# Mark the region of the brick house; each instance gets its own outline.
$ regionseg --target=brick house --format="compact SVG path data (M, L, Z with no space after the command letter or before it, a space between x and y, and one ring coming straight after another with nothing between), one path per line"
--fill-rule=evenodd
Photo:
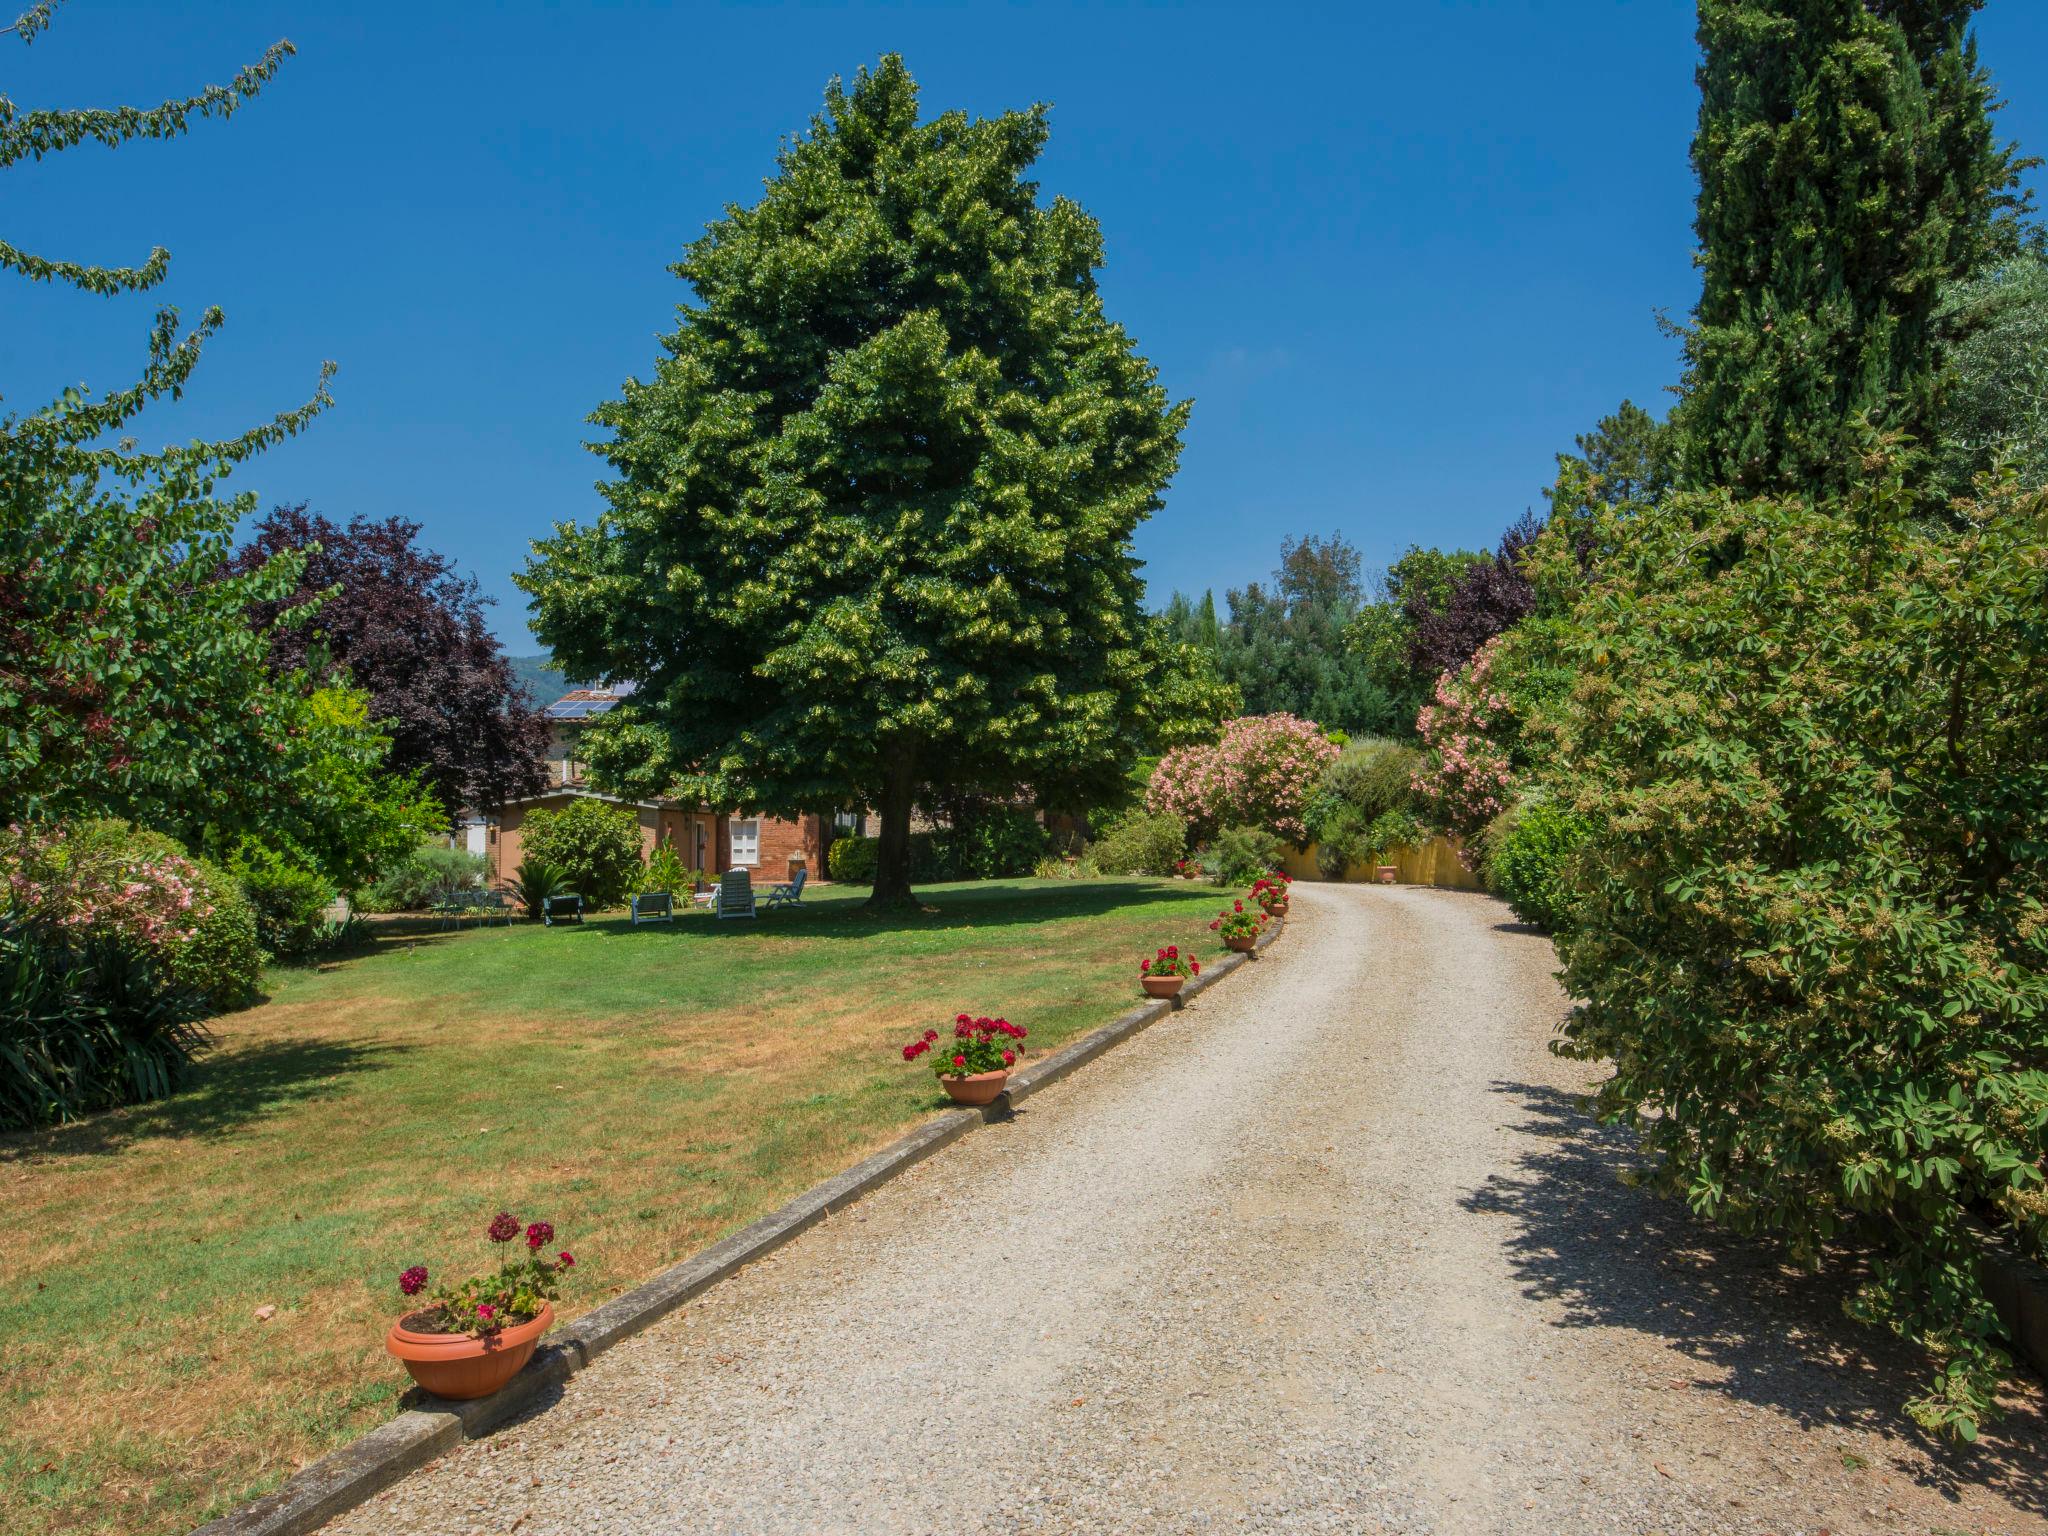
M538 809L559 808L578 798L599 798L634 810L640 827L643 857L667 841L688 865L716 875L738 867L753 870L757 883L777 883L793 878L796 868L808 867L812 879L825 880L825 851L835 825L832 816L807 814L791 819L692 804L667 798L631 801L600 793L585 783L576 745L583 724L607 712L633 690L628 683L605 689L572 689L543 712L550 725L550 739L543 762L547 782L538 794L499 805L481 828L493 882L511 877L523 857L521 828L526 816Z

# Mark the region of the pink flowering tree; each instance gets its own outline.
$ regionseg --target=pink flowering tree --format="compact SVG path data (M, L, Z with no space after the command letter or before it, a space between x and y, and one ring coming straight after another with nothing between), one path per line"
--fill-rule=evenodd
M1163 755L1148 785L1147 804L1154 814L1177 816L1189 824L1193 836L1203 840L1224 826L1258 826L1299 845L1308 836L1303 813L1324 769L1341 751L1314 723L1286 713L1241 717L1226 723L1215 745L1180 747Z
M1473 836L1507 805L1513 773L1509 752L1501 742L1511 723L1510 703L1492 676L1503 638L1499 636L1485 644L1459 671L1440 675L1431 701L1419 712L1416 725L1428 756L1413 785L1439 826L1463 839Z

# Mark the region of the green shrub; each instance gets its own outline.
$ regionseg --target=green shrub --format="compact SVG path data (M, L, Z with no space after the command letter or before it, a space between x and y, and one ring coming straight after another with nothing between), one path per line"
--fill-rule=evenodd
M0 913L0 1128L18 1129L73 1120L100 1110L164 1097L177 1087L206 1036L196 1021L208 1010L205 1001L171 983L146 947L112 931L63 933L14 913Z
M435 841L421 843L398 865L386 871L363 895L360 903L365 910L382 913L423 911L457 891L480 888L488 873L488 859Z
M528 918L539 920L544 916L546 903L550 898L570 892L569 885L560 869L544 860L529 856L521 860L510 883Z
M1406 808L1396 808L1381 813L1363 831L1363 841L1366 852L1362 862L1382 861L1396 849L1420 846L1432 836L1431 828L1414 812Z
M1315 858L1318 871L1326 880L1342 880L1352 867L1369 861L1373 850L1366 834L1366 823L1361 813L1350 805L1341 805L1322 819L1315 841Z
M1216 884L1227 887L1248 885L1252 880L1279 867L1286 846L1278 836L1259 827L1240 826L1228 828L1218 834L1209 851L1215 864L1214 879Z
M1480 864L1489 888L1505 899L1522 920L1557 934L1568 927L1576 899L1570 873L1574 856L1587 837L1585 819L1548 799L1521 803L1502 813L1484 832Z
M1075 854L1048 854L1039 860L1032 872L1037 879L1094 880L1102 873L1090 853L1085 849Z
M694 890L698 872L688 865L670 842L663 841L649 857L639 885L641 893L688 893Z
M1567 1054L1613 1065L1596 1103L1603 1118L1635 1127L1653 1159L1652 1180L1703 1216L1786 1246L1794 1261L1819 1264L1845 1235L1870 1256L1852 1311L1925 1346L1934 1360L1930 1390L1910 1407L1921 1424L1973 1438L2008 1368L2002 1328L1977 1276L1983 1225L2039 1258L2048 1217L2048 757L2048 496L1997 491L1985 502L1925 508L1885 481L1823 506L1679 494L1649 517L1592 509L1535 557L1540 580L1577 594L1566 651L1580 678L1554 725L1553 784L1585 821L1572 920L1560 938L1566 992L1582 1000L1565 1025Z
M523 854L558 869L569 890L581 896L588 910L619 906L630 892L638 890L643 868L639 822L633 810L594 798L578 797L559 809L538 809L527 814L522 829Z
M829 847L827 858L828 873L831 880L856 884L872 884L878 861L878 839L871 837L846 836L836 839Z
M257 996L264 951L259 939L256 912L233 875L210 862L197 861L209 910L193 924L193 938L172 948L168 961L168 976L175 987L203 998L211 1012L226 1012L246 1006Z
M1393 811L1414 809L1413 780L1426 761L1419 750L1402 743L1370 739L1357 742L1326 767L1318 785L1316 810L1331 803L1351 808L1365 824Z
M985 879L1013 878L1030 874L1039 858L1048 850L1047 832L1032 811L1020 807L996 806L982 810L963 826L953 830L947 841L952 874L932 878Z
M1104 874L1170 876L1186 852L1186 824L1178 816L1133 814L1112 825L1093 845L1091 851L1095 864Z
M236 851L229 868L253 911L259 945L275 957L294 960L320 949L327 911L336 894L324 876L260 845L246 840Z

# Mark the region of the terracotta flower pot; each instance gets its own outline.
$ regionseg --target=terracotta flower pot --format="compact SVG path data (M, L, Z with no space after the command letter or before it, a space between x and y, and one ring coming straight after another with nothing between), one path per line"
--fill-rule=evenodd
M1257 941L1257 935L1247 935L1240 937L1226 937L1223 942L1228 949L1241 953L1249 953L1255 948Z
M1283 916L1288 910L1289 903L1286 898L1282 898L1262 903L1263 909L1269 916Z
M1002 1093L1008 1076L1007 1069L975 1074L941 1076L939 1081L952 1099L959 1104L978 1107L990 1104Z
M554 1318L551 1304L544 1303L538 1315L526 1323L510 1326L485 1339L466 1334L417 1333L395 1323L387 1335L386 1350L403 1362L417 1384L437 1396L457 1400L478 1399L500 1389L528 1362Z
M1145 975L1140 978L1142 988L1148 996L1155 998L1170 998L1178 994L1184 984L1185 978L1173 975L1163 976Z
M1379 883L1395 884L1398 874L1397 866L1388 865L1377 866L1377 878Z

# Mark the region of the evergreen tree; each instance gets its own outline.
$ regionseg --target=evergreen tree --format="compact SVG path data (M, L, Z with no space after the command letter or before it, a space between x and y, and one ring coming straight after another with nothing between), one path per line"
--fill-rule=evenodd
M1673 487L1675 436L1669 424L1660 422L1626 398L1614 413L1600 419L1592 431L1576 436L1577 455L1559 455L1560 472L1574 462L1596 479L1598 498L1608 506L1653 505Z
M913 801L1028 786L1056 805L1112 792L1175 695L1155 686L1164 657L1160 627L1143 615L1132 537L1174 471L1185 416L1102 307L1094 274L1103 252L1097 223L1065 198L1041 204L1028 174L1048 138L1045 107L975 121L956 111L920 124L916 83L892 55L845 88L835 80L810 131L786 144L762 200L719 219L674 268L696 290L649 381L633 381L593 418L609 430L607 509L594 526L561 525L522 576L541 636L568 673L641 683L601 729L657 737L682 786L718 802L783 812L859 801L882 815L875 904L909 901L908 830Z
M1840 491L1853 476L1868 430L1903 433L1926 445L1937 426L1941 365L1932 322L1944 284L1973 271L2013 241L2018 161L1992 136L1992 87L1967 26L1983 0L1699 0L1701 108L1692 156L1699 179L1697 230L1704 284L1688 341L1687 397L1682 411L1687 481L1744 493Z

